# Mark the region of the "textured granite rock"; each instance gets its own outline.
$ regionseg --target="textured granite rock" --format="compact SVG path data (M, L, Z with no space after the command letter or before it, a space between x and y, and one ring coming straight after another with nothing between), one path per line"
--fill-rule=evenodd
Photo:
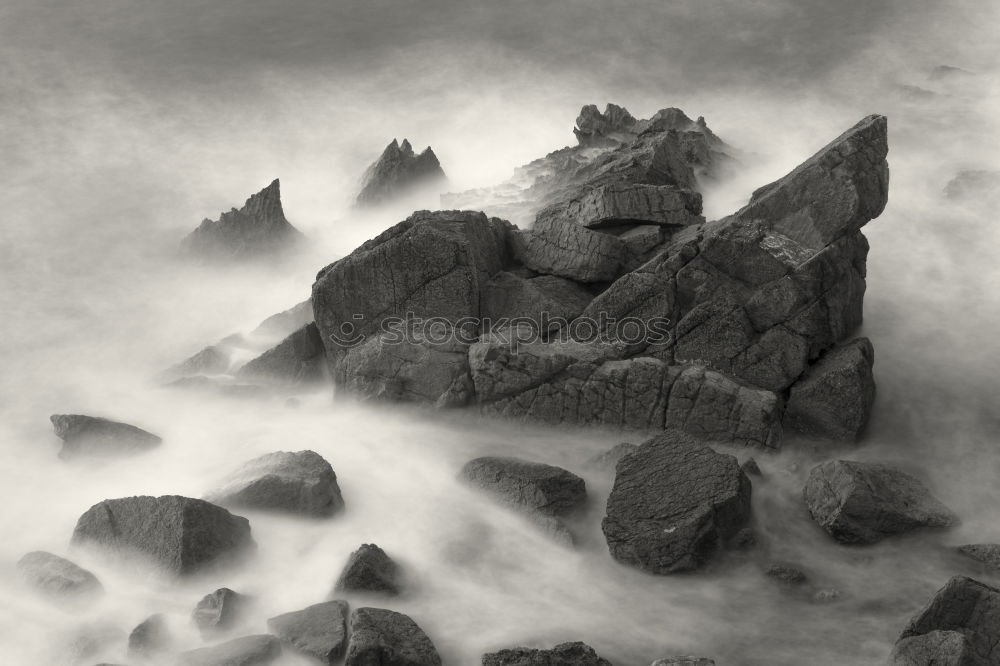
M363 607L353 610L350 620L350 637L345 666L440 666L442 662L432 641L414 621L406 615L385 609Z
M1000 569L1000 544L966 544L958 547L956 551L965 556L974 559L994 569Z
M519 323L526 323L543 332L553 332L564 327L582 313L593 297L590 291L570 280L549 275L527 279L509 272L503 271L494 276L484 287L481 305L483 317L489 319L493 327L507 325L515 319Z
M394 596L399 594L401 589L400 573L398 565L376 544L363 544L359 549L351 554L334 587L334 593L370 593Z
M218 632L223 632L233 628L242 618L251 603L251 598L225 587L218 589L202 598L198 603L192 613L192 621L203 635L211 635Z
M103 592L103 587L93 573L62 557L43 551L34 551L26 554L17 563L16 568L27 583L35 589L53 598L83 601L90 601L100 596Z
M275 346L243 365L236 373L237 378L259 380L296 385L321 382L325 376L325 347L315 323L309 323L292 333Z
M355 202L360 206L369 206L386 202L420 185L444 180L445 176L437 157L431 148L427 147L422 153L416 155L407 138L401 144L394 138L376 161L367 168L362 179L362 188Z
M551 516L564 516L580 508L586 500L586 485L583 479L569 471L555 466L509 457L488 456L474 459L465 464L460 473L460 478L507 505L532 513L536 512Z
M482 666L611 666L611 663L597 654L594 649L582 642L570 642L557 645L550 649L535 649L523 647L505 649L492 653L482 655Z
M80 457L99 457L134 454L144 452L156 447L162 442L161 438L133 425L112 421L104 418L81 415L54 414L50 417L55 433L64 443L59 456L65 459Z
M348 605L345 601L335 600L309 606L302 610L287 613L270 618L267 622L268 629L284 643L296 652L318 660L324 664L335 664L344 656L347 646L347 631Z

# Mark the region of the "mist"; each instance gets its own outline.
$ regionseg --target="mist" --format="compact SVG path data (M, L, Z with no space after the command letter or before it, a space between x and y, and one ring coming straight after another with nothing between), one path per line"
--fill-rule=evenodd
M1000 55L995 42L1000 6L985 2L609 2L275 2L5 2L0 9L0 170L5 186L0 245L0 366L0 483L8 494L0 525L0 662L63 664L73 636L100 628L125 633L153 612L164 613L179 640L198 641L187 617L200 596L223 584L259 597L246 632L262 630L267 617L325 599L344 560L360 543L378 543L402 562L414 590L393 606L417 619L450 664L473 664L487 649L583 639L618 666L639 666L672 654L706 654L721 664L882 663L907 620L952 573L967 571L1000 583L922 535L858 550L834 545L811 522L799 494L811 464L833 457L892 462L923 477L964 522L941 539L951 544L1000 540L1000 460L995 386L1000 372L999 229L989 201L948 201L943 188L960 169L1000 169ZM837 603L791 602L747 560L725 561L702 576L653 578L611 561L598 526L614 475L585 470L582 463L630 434L481 423L470 418L334 399L327 391L304 395L295 410L281 401L210 397L156 387L153 375L207 345L306 299L317 271L418 208L439 208L436 192L372 213L351 208L363 170L393 138L435 148L454 192L501 183L519 166L574 141L572 126L582 104L620 103L639 118L671 105L699 117L742 155L734 176L705 186L705 216L713 220L741 207L754 189L780 177L869 112L889 116L889 207L864 229L871 244L863 334L875 342L878 395L869 429L859 447L830 448L788 438L780 455L757 457L768 481L754 486L755 528L782 547L770 557L802 562L823 589L838 590ZM315 524L248 512L260 550L253 564L231 575L174 584L140 567L114 567L92 552L71 554L105 583L107 597L82 616L25 594L13 565L28 550L66 551L76 518L99 500L138 494L202 496L239 463L272 450L320 452L336 469L349 511L334 523ZM465 460L484 454L523 455L583 474L590 497L578 550L567 552L524 521L466 489L454 477ZM288 265L220 268L181 261L178 242L201 222L241 203L278 176L286 215L311 241ZM48 419L50 413L95 413L120 418L162 434L167 445L141 458L96 465L62 463ZM939 64L967 70L951 77L931 76ZM111 650L80 664L125 658ZM280 664L306 663L287 653Z

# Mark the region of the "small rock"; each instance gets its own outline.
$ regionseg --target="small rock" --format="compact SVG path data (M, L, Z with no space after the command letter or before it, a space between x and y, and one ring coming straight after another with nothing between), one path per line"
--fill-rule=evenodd
M352 553L334 588L334 592L378 593L394 596L399 594L400 590L398 565L376 544L363 544L358 550Z
M350 637L345 666L441 666L441 659L432 641L414 621L406 615L389 610L363 607L352 611L350 622Z
M252 635L238 638L216 645L184 652L179 655L177 666L261 666L272 663L281 656L281 644L277 637L270 635Z
M484 654L482 658L482 666L611 666L610 662L602 658L589 646L582 642L568 642L557 645L551 649L536 649L521 647L501 650L497 652Z
M262 380L272 383L296 386L321 382L325 376L325 348L315 323L310 322L289 335L276 345L245 364L236 373L236 377L241 379Z
M842 598L842 591L835 589L829 588L827 589L821 589L816 591L813 596L813 601L820 603L830 603Z
M553 516L565 515L580 507L586 500L585 480L562 468L515 458L495 457L482 457L467 462L461 472L461 478L473 485L483 489L493 496L507 504Z
M171 645L172 639L165 618L162 614L154 614L135 627L128 638L128 652L130 656L139 657L150 657L168 651Z
M104 418L81 415L54 414L50 418L57 436L65 442L58 457L66 459L82 456L94 456L99 457L140 453L156 447L162 442L161 438L137 427L129 424L112 421Z
M760 477L762 476L762 472L758 464L755 459L751 457L746 460L741 466L742 471L749 476L755 476Z
M707 658L691 656L677 656L656 660L650 666L715 666L715 661L711 659Z
M347 629L348 605L345 601L335 600L310 606L302 610L283 614L269 619L267 623L269 630L279 638L282 642L301 654L318 659L325 664L333 664L344 655L347 645Z
M218 589L202 598L196 606L192 613L192 620L201 632L205 634L231 629L240 619L242 615L251 602L251 598L225 587Z
M342 510L344 505L335 472L329 463L317 453L308 450L296 452L277 452L258 457L246 463L228 477L224 487L208 495L206 499L224 506L246 509L282 511L316 517L329 517Z
M933 496L923 483L912 476L887 465L842 460L825 462L811 470L804 491L804 497L812 518L839 542L847 544L872 544L886 537L922 528L946 528L958 523L958 517Z
M976 560L993 568L1000 569L1000 544L968 544L957 547L957 551L961 554Z
M806 574L796 567L776 563L769 566L766 572L767 576L774 579L780 583L790 586L796 586L804 584L807 580Z
M93 574L66 559L44 551L34 551L26 554L17 562L17 568L28 584L50 597L66 597L74 600L89 601L103 593L103 587Z

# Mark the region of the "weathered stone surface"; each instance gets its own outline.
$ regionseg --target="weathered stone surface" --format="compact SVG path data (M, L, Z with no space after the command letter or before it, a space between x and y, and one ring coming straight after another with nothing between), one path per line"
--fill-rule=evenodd
M95 546L112 551L138 554L154 562L167 571L176 574L189 574L232 561L256 546L250 535L249 521L207 501L177 496L139 496L103 501L93 506L79 518L72 539L74 544Z
M615 482L607 502L607 511L602 526L612 556L619 561L652 573L665 574L697 569L707 563L724 542L733 537L749 521L751 484L734 457L718 453L690 436L678 431L669 431L639 446L638 450L622 458L617 465Z
M630 140L635 133L634 128L637 121L625 108L608 103L603 114L599 111L596 105L585 105L578 116L576 122L576 126L573 131L580 145L601 145L619 143Z
M376 544L364 544L351 554L334 587L334 593L371 593L395 596L399 594L401 586L399 566Z
M586 485L582 478L562 468L515 458L488 456L474 459L465 464L459 476L470 484L482 489L493 497L510 506L530 512L536 512L551 516L564 516L580 508L586 500Z
M247 462L227 477L223 487L209 494L205 499L222 506L247 509L280 511L315 517L329 517L342 510L344 505L334 469L324 458L313 451L306 450L295 452L276 452L264 455Z
M499 325L505 320L518 320L529 323L539 330L550 332L560 329L581 314L593 297L589 291L573 281L549 275L526 279L509 272L503 271L494 276L485 286L481 305L484 318L490 319L493 325Z
M276 178L270 185L248 199L242 209L222 213L217 221L205 219L200 226L183 240L182 249L186 254L208 260L225 260L258 258L282 252L294 247L302 241L302 235L285 217L280 198L280 183Z
M492 653L484 654L482 658L482 666L611 666L610 662L598 655L594 649L582 642L570 642L557 645L551 649L535 649L523 647L505 649Z
M445 179L445 174L433 150L429 147L419 154L415 153L407 138L401 144L394 138L375 163L370 165L363 176L361 192L357 196L356 203L360 206L369 206L385 202L417 186Z
M769 577L784 585L793 586L803 585L809 579L801 569L790 565L779 563L773 563L767 569L765 573Z
M626 271L628 255L625 242L614 235L589 229L577 223L569 217L563 206L546 208L539 213L532 230L521 233L522 242L517 248L518 252L516 258L527 267L539 273L555 275L586 283L608 282L616 279Z
M875 383L872 371L874 360L874 349L868 338L860 338L828 351L791 387L783 421L784 428L821 438L852 441L856 440L867 423L875 397Z
M198 603L192 613L192 620L203 635L210 635L216 632L221 632L233 628L240 620L251 603L251 598L225 587L218 589L202 598Z
M269 630L279 638L281 642L301 654L317 659L324 664L334 664L344 655L347 645L347 632L348 604L343 601L335 600L309 606L302 610L283 614L269 619L267 623Z
M1000 544L966 544L958 547L957 551L961 554L978 561L988 566L996 569L1000 569Z
M839 460L825 462L812 469L804 489L804 497L812 518L839 542L853 544L871 544L889 536L900 534L923 528L944 528L958 523L958 517L933 496L922 482L910 475L888 465Z
M59 455L63 459L86 456L94 456L99 457L140 453L156 447L162 442L161 438L135 426L102 418L83 415L71 415L55 414L50 417L55 433L64 443Z
M939 665L986 666L1000 663L1000 590L966 577L956 576L951 579L919 614L912 619L901 635L890 660L895 666L935 666Z
M309 323L292 333L278 344L245 364L237 371L236 376L245 379L249 378L296 385L320 382L325 376L324 371L325 347L315 324Z
M281 644L277 637L265 634L240 637L220 644L185 652L178 656L177 666L261 666L273 663L281 656Z
M32 551L23 556L16 565L18 571L29 585L39 591L54 598L64 598L72 600L89 601L103 594L103 587L93 573L62 557L43 551Z
M432 641L410 617L390 610L364 607L352 611L350 622L350 637L345 666L440 666L441 659Z
M681 190L671 186L616 182L585 189L577 196L567 201L563 214L576 223L591 229L619 226L624 224L635 223L676 226L686 226L703 223L704 219L700 215L702 205L701 194L691 190Z
M136 626L130 634L128 640L128 652L130 656L145 658L153 657L168 651L172 643L172 637L163 614L154 614Z

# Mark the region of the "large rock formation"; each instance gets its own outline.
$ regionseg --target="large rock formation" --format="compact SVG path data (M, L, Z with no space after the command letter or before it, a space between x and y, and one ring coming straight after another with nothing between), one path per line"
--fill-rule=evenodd
M261 258L283 252L298 245L303 238L301 233L289 223L284 214L280 198L279 180L275 179L271 184L249 198L241 209L222 213L217 221L206 219L182 241L182 249L186 254L208 260L224 260Z
M329 517L343 509L344 504L334 470L324 458L315 452L309 450L296 452L276 452L264 455L247 462L227 477L223 487L209 494L205 499L221 505L236 508L288 512L314 517Z
M1000 590L966 577L956 576L947 583L918 615L913 618L902 633L889 660L895 666L991 666L1000 663Z
M959 522L957 516L933 496L924 484L914 477L888 465L839 460L825 462L812 469L803 492L806 504L814 520L839 542L851 544L872 544L886 537L923 528L942 528L951 526Z
M135 426L102 418L83 415L71 415L55 414L50 417L55 433L64 443L58 456L65 459L94 456L98 457L124 455L144 452L156 447L162 442L161 438Z
M34 551L26 554L17 563L16 568L30 586L50 597L75 601L89 601L103 594L103 587L93 573L62 557L43 551Z
M445 179L445 175L436 156L431 148L427 147L422 153L416 155L408 140L404 139L400 145L394 138L377 160L366 169L362 181L362 188L355 202L360 206L365 206L383 203L416 187Z
M181 575L193 573L234 561L254 546L248 520L206 501L178 496L140 496L103 501L93 506L80 517L74 530L72 540L75 545L90 545L125 554L137 554L157 564L168 572Z
M652 573L665 574L691 570L705 565L722 545L748 523L750 516L751 483L733 456L717 453L703 443L679 431L669 431L641 445L635 452L624 456L617 464L615 481L607 503L607 513L601 525L612 556L619 561Z
M570 642L557 645L551 649L535 649L523 647L505 649L492 653L482 655L482 666L611 666L611 663L597 654L594 649L582 642Z
M350 637L345 666L440 666L442 662L432 641L414 621L406 615L385 609L363 607L353 610L350 620Z
M335 600L310 606L302 610L287 613L271 618L267 622L268 629L285 644L297 652L309 657L317 659L324 664L334 664L344 655L347 645L347 632L348 604L343 601Z

